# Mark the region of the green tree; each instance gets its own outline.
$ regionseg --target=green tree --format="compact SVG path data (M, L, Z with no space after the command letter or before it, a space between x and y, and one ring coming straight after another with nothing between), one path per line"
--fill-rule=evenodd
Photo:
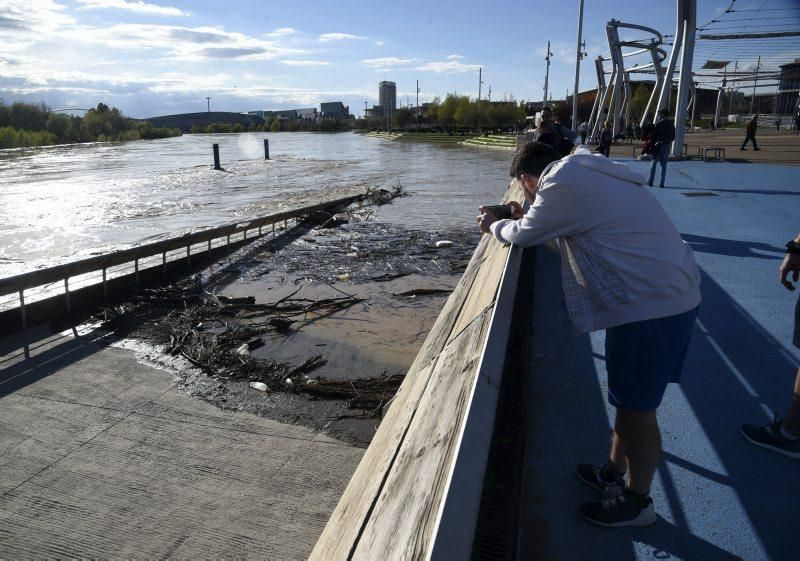
M633 120L638 121L644 113L651 94L653 89L652 85L639 83L636 87L636 89L631 99L631 113Z
M278 119L274 119L271 124L270 127L271 132L278 132L281 130L280 126L280 122Z
M72 120L68 115L55 113L51 113L48 117L45 126L46 130L54 134L59 140L64 141L70 137L72 126Z
M392 116L392 121L394 126L399 128L403 128L411 122L413 117L411 111L406 108L400 108L395 111Z

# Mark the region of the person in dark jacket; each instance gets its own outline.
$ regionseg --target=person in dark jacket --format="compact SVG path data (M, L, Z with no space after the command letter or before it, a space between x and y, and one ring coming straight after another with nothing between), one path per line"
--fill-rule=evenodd
M611 121L605 121L604 125L600 133L598 151L602 154L608 158L610 154L610 149L613 139L613 132L611 126Z
M757 147L756 137L756 133L758 126L758 115L754 115L748 124L746 128L746 136L740 150L746 150L746 145L748 141L752 141L753 146L755 151L761 150Z
M657 164L661 163L661 175L660 188L664 187L665 176L670 147L675 138L675 127L666 109L663 109L658 112L656 122L652 134L652 157L648 186L653 186Z

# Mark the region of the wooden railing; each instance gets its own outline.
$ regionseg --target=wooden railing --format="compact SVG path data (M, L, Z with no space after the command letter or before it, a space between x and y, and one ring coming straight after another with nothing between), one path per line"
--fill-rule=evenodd
M309 558L314 561L375 560L457 560L470 558L477 521L504 362L521 255L520 248L501 245L487 234L473 253L472 259L430 332ZM521 200L521 190L514 181L503 200Z
M310 206L285 211L241 222L231 223L201 231L88 258L0 279L0 297L17 294L23 330L27 327L25 291L55 283L64 283L57 293L65 295L67 312L70 312L70 279L92 273L101 273L94 284L102 283L104 296L108 297L107 286L109 280L108 269L117 266L133 266L126 274L133 274L138 284L138 273L146 267L139 267L145 259L161 256L159 261L147 263L147 268L162 266L166 274L167 264L183 258L190 264L192 256L204 252L211 252L212 248L229 245L234 241L243 241L265 235L264 226L272 226L271 233L275 234L275 225L282 222L285 229L289 220L295 220L321 210L350 203L363 198L365 193L361 192L350 196L329 200ZM183 251L178 258L175 254L176 250ZM168 254L173 258L168 260Z

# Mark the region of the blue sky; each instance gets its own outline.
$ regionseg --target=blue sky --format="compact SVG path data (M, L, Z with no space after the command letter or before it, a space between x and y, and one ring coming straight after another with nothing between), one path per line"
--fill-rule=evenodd
M483 97L491 86L492 98L542 99L547 40L553 53L550 81L553 98L561 98L573 87L578 0L551 2L502 0L412 1L390 3L341 0L334 2L216 1L140 0L3 0L0 4L0 98L6 100L44 101L53 107L91 107L101 101L121 108L126 114L136 117L205 110L208 95L214 110L238 111L319 106L320 102L341 100L356 113L363 113L364 103L377 104L377 83L385 79L397 82L398 102L414 101L416 79L420 81L420 102L455 91L477 97L479 67L483 68ZM646 3L616 0L586 0L584 31L588 56L582 64L581 90L597 85L592 59L606 52L604 25L610 17L654 27L666 34L675 33L675 1L651 0ZM730 5L730 0L698 0L698 25L713 18ZM770 6L800 6L799 0L768 0ZM738 5L763 6L766 0L739 0Z

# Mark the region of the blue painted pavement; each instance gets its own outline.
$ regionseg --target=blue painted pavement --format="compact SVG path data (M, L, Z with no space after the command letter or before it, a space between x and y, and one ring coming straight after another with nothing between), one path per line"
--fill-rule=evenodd
M800 232L800 168L758 164L670 162L665 189L651 189L669 213L685 240L691 244L702 273L703 302L680 385L670 385L659 413L665 452L651 491L660 520L652 527L608 529L591 525L579 516L578 505L599 496L576 480L574 467L582 461L601 462L607 458L613 409L607 404L603 332L579 336L567 318L559 276L559 256L541 247L538 252L535 292L533 371L528 383L529 403L521 559L605 559L800 560L797 511L800 506L800 463L746 443L738 430L741 422L768 423L774 414L783 415L789 403L800 354L791 344L793 310L799 292L790 293L777 282L785 242ZM631 166L646 176L650 163L630 161ZM712 192L718 196L686 197L685 193Z

